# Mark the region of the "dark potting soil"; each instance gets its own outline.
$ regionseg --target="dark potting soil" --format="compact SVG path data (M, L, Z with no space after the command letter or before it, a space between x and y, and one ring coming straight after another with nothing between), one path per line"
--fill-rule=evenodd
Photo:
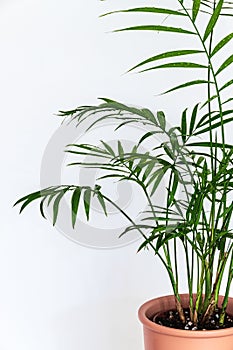
M182 323L176 310L172 310L159 314L156 315L151 318L151 321L160 325L172 328L186 330L198 331L213 330L223 329L233 327L233 317L227 314L226 313L225 322L223 326L219 326L219 321L221 310L222 309L216 309L212 316L211 316L209 320L204 326L204 327L200 324L195 325L191 320L190 318L190 314L189 309L184 309L185 319L186 317L186 322Z

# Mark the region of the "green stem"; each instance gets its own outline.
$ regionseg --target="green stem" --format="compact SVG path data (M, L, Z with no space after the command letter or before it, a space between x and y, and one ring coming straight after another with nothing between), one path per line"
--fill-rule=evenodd
M205 276L205 265L204 261L201 261L201 272L199 280L198 278L197 293L196 302L195 306L194 317L194 322L196 323L198 322L198 318L202 311L203 306L202 303L203 288L204 284Z
M229 294L231 285L233 278L233 252L232 252L230 264L229 269L227 284L224 299L222 305L222 310L220 316L220 325L223 325L224 323L226 311L226 309L228 302Z

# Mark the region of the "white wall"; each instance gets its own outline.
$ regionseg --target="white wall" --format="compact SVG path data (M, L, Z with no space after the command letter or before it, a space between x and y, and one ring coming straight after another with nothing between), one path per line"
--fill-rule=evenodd
M17 198L38 188L40 184L40 165L46 145L60 124L60 119L52 115L60 109L69 109L81 104L95 104L99 96L109 97L126 103L144 106L154 109L166 108L170 122L177 120L179 113L193 97L188 94L180 106L176 106L176 97L155 98L156 94L168 85L160 74L139 76L135 74L121 75L140 60L154 53L153 41L156 34L105 34L112 29L124 25L126 16L98 19L99 14L116 8L116 1L101 2L90 0L81 1L69 0L1 0L0 5L0 52L1 116L1 201L0 288L0 349L5 350L91 350L142 349L141 327L137 319L136 310L143 300L170 292L168 281L161 266L152 255L143 253L136 255L137 242L119 249L105 250L90 249L74 243L66 238L39 216L37 206L31 206L20 217L12 205ZM132 5L133 1L121 1L125 7ZM158 45L165 45L161 34ZM166 79L174 80L177 75L171 75ZM170 46L176 45L175 41L171 41Z

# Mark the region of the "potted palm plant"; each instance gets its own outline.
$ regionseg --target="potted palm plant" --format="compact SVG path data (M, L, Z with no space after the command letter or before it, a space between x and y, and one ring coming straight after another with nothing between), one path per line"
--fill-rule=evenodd
M114 207L128 220L129 225L121 235L137 230L143 238L138 250L147 249L159 257L170 279L173 295L152 300L142 305L139 311L139 317L144 327L145 350L192 349L216 349L233 350L233 299L229 297L233 273L233 242L232 238L233 186L233 146L227 138L227 132L233 120L231 105L233 99L229 94L229 89L233 83L233 79L228 77L233 59L233 54L223 57L233 38L233 33L226 33L220 39L218 28L221 18L232 15L233 2L223 0L176 0L177 7L139 7L112 12L105 15L116 13L143 13L153 14L155 19L153 23L117 29L116 32L131 31L147 31L164 32L168 35L176 35L180 38L187 37L195 38L195 48L190 46L158 53L137 64L130 70L149 71L179 69L183 71L188 69L195 70L200 74L196 79L183 82L166 90L164 94L175 92L182 97L183 90L197 86L203 87L206 92L202 101L182 111L178 125L169 126L164 112L160 111L154 113L148 109L129 106L111 99L103 98L100 104L95 106L82 106L59 114L78 126L87 120L90 128L104 119L114 120L117 128L123 128L127 125L133 123L146 126L148 130L135 142L133 149L126 151L122 142L118 141L115 147L101 140L101 146L86 144L72 144L65 150L78 157L85 156L94 157L91 162L75 161L70 165L100 169L106 172L102 179L110 178L136 183L145 196L148 205L140 222L135 222L124 209L120 207L108 196L104 194L99 181L94 187L76 185L55 185L27 195L17 201L21 206L20 213L32 202L39 199L41 215L45 217L45 207L51 206L53 214L53 224L56 224L61 200L65 195L70 197L71 221L75 227L80 207L84 208L88 221L93 197L95 197L106 216L110 205ZM164 205L158 206L153 197L163 180L166 182ZM184 261L186 269L187 294L180 294L180 266ZM151 151L143 152L140 147L158 134L163 135L163 140L156 148L151 141ZM179 25L166 25L158 23L158 14L162 14Z

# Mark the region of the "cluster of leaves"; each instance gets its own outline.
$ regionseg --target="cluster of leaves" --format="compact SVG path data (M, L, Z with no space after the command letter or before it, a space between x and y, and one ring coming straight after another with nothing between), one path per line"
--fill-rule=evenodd
M86 144L68 144L66 151L80 158L69 165L100 169L106 172L97 182L110 178L125 182L133 181L145 195L148 205L141 222L136 224L128 214L108 197L103 194L99 184L94 187L72 185L51 187L28 195L19 200L16 204L21 204L21 211L34 200L40 199L40 211L44 217L44 205L53 206L53 223L56 223L60 201L66 193L71 193L71 208L72 224L74 228L82 198L87 219L89 219L92 196L96 197L103 211L107 216L108 208L107 203L118 209L129 221L129 225L122 235L136 229L143 236L143 241L138 250L149 247L160 258L168 273L175 295L180 318L184 319L179 293L179 261L178 244L184 248L190 304L190 311L193 322L205 323L217 305L220 288L226 270L227 281L220 323L224 323L225 311L233 275L233 249L231 221L233 210L232 194L233 186L233 145L226 142L225 126L233 122L233 109L227 107L233 99L224 97L233 83L233 78L223 83L221 73L227 70L233 62L233 54L226 58L220 64L216 64L215 57L232 41L233 33L229 33L216 43L214 35L216 26L222 16L232 16L233 5L232 1L216 0L195 0L191 1L177 0L179 9L156 7L141 7L112 12L105 15L116 13L150 13L185 19L185 23L189 24L189 28L177 26L166 26L158 24L141 25L119 29L115 32L132 31L153 31L187 36L191 35L196 38L197 48L184 48L172 51L161 52L144 60L129 70L150 71L155 72L160 69L196 69L206 73L207 79L200 78L177 85L163 92L168 93L196 85L206 85L208 97L191 108L187 108L182 112L179 125L169 127L164 113L160 111L155 114L145 108L136 108L105 98L96 106L82 106L70 111L61 111L59 114L78 126L86 120L89 124L89 129L104 120L114 120L117 130L130 124L141 124L149 129L138 141L130 151L126 151L124 145L119 140L115 148L101 140L101 146ZM164 177L168 182L165 205L159 207L152 200ZM157 134L164 135L164 141L146 153L140 151L141 145ZM203 31L199 30L198 21L203 15L206 19L206 25ZM176 61L182 57L190 56L194 59L187 61ZM195 57L202 57L203 64L196 62ZM91 161L83 162L81 156L87 156ZM194 293L198 294L195 301L193 297ZM204 141L199 139L204 136Z

